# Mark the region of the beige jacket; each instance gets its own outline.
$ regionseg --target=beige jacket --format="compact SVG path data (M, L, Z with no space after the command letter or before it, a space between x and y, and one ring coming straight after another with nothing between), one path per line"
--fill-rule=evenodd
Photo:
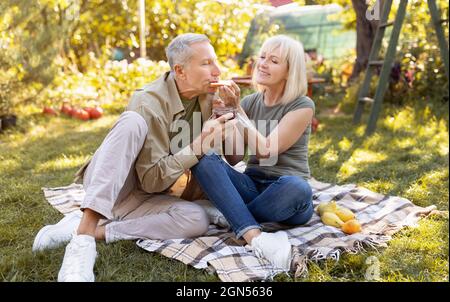
M184 109L176 85L173 75L169 71L160 77L160 78L138 90L133 94L127 108L128 111L134 111L140 114L144 119L148 126L148 131L146 140L143 147L136 160L135 167L139 181L139 185L142 190L149 193L155 193L168 192L168 190L184 173L199 161L189 145L173 155L170 149L170 143L169 136L170 126L173 121L178 119L183 115ZM182 199L193 200L201 197L201 191L193 178L188 177L188 183L185 189L181 195ZM202 116L202 120L205 121L211 116L211 98L207 95L200 95L199 100ZM82 178L90 160L76 173L75 181L79 182Z

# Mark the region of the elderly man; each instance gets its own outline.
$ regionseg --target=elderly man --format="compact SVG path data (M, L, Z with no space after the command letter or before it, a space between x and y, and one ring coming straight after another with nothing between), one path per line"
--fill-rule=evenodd
M70 214L56 224L44 227L37 235L33 247L34 251L52 248L68 242L62 266L58 275L58 281L95 281L93 270L96 257L96 240L104 240L108 243L120 240L129 240L141 238L160 239L186 238L200 236L207 230L209 220L203 208L195 203L185 201L194 199L192 193L197 191L194 185L189 184L181 198L166 194L170 188L184 172L196 164L203 154L213 146L209 143L205 145L206 138L211 135L223 137L225 127L232 115L225 115L217 119L210 119L212 101L211 97L217 88L211 88L210 84L219 80L220 72L214 50L206 36L198 34L182 34L172 41L166 51L171 70L152 83L134 93L126 110L119 118L91 159L77 173L78 179L82 179L86 194L80 210ZM173 131L173 123L182 119L188 127L188 143L181 147L171 143L171 139L181 134ZM239 88L234 85L231 90L227 89L224 93L235 94L230 97L239 97ZM194 127L197 121L204 126L195 133Z

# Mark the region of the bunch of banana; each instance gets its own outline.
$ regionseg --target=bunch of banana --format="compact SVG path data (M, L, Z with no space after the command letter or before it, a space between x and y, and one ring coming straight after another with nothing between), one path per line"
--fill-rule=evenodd
M321 219L324 224L340 228L347 234L352 234L361 231L361 227L360 223L356 219L355 214L350 210L344 207L337 205L335 201L325 202L320 203L316 209Z

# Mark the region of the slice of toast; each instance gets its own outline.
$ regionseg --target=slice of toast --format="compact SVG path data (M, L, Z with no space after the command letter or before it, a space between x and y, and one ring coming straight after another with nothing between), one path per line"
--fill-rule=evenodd
M216 87L227 86L231 86L231 82L226 80L221 80L217 82L212 82L210 83L210 87Z

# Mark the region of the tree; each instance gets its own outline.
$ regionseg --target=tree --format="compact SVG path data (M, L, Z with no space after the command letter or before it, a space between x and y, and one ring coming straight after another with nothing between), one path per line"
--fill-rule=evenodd
M71 20L75 17L72 10L74 3L63 3L62 1L42 0L29 1L25 0L9 0L0 3L0 110L4 113L8 113L13 105L24 98L26 99L42 89L51 82L55 74L55 59L62 48L62 42L70 27Z
M219 57L222 61L227 58L235 56L241 49L251 21L255 15L261 2L257 0L239 1L216 1L194 0L189 1L175 0L146 0L146 35L147 57L152 60L165 60L165 48L174 37L182 33L193 32L206 34L210 39ZM75 63L81 72L89 65L87 53L92 52L98 57L111 57L111 50L116 47L124 50L136 59L139 55L139 27L138 0L82 0L80 6L79 17L70 34L70 39L67 44L71 61Z
M100 58L99 67L112 57L112 51L115 47L124 49L137 58L139 50L138 38L139 34L138 0L1 0L0 5L0 108L11 108L14 104L33 97L52 81L57 69L74 73L83 72L92 67L92 57ZM181 0L147 0L146 22L147 26L146 41L149 58L156 61L165 59L165 48L175 36L182 33L191 32L204 33L209 37L221 62L240 52L251 21L258 10L259 0L237 1L222 0L218 1L196 0L185 1Z
M370 21L366 16L366 12L368 11L369 7L365 0L352 0L352 4L356 15L356 31L357 35L356 46L356 57L352 73L349 79L350 80L357 78L360 73L367 68L368 61L370 52L375 36L376 31L380 20L375 19Z

